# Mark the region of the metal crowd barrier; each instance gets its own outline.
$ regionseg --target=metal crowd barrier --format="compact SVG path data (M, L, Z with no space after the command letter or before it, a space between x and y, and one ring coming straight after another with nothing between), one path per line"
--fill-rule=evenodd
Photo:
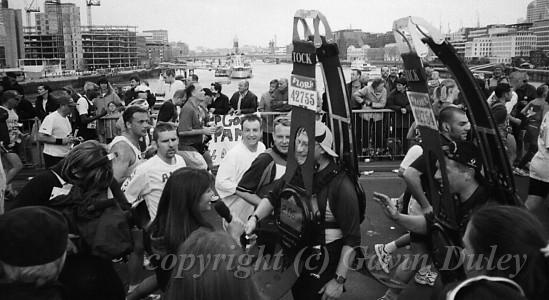
M42 154L42 150L43 148L41 144L37 139L39 129L42 122L37 118L32 118L30 119L20 119L19 123L23 124L20 129L23 134L21 141L20 147L18 153L25 167L34 168L42 168L45 166Z
M355 139L357 143L357 154L360 159L389 159L402 158L410 145L406 137L413 121L412 112L407 110L405 114L389 109L363 109L352 111L352 122L355 133ZM272 133L273 120L278 116L287 113L271 112L261 112L260 114L263 120L263 142L268 147L271 145Z

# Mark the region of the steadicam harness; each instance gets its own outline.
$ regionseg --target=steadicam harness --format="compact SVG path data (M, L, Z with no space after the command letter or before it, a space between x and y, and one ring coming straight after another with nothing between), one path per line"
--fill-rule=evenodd
M362 221L364 217L365 203L364 193L358 181L358 166L351 124L351 109L342 69L339 61L337 44L333 42L331 30L324 16L320 12L299 10L294 17L294 31L292 59L294 64L289 86L289 102L293 107L290 145L287 168L284 178L285 182L280 194L280 207L275 213L276 221L281 233L281 240L285 255L292 256L305 247L318 250L325 245L325 228L339 228L336 222L325 223L326 206L335 189L341 184L341 180L333 179L349 177L356 187ZM337 167L331 170L316 184L318 193L313 193L315 122L317 115L317 105L320 98L316 90L315 73L318 62L320 62L326 94L327 124L334 134L335 150L339 154L341 167ZM296 152L296 138L297 134L306 134L308 139L308 153L306 161L299 166L293 154ZM297 27L300 22L303 26L305 38L300 40ZM312 34L305 19L312 18L315 32ZM319 31L320 22L325 30L327 36L320 36Z

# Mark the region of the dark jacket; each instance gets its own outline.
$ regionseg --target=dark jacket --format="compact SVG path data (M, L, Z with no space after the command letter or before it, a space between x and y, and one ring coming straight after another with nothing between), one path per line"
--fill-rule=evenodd
M273 95L273 98L271 102L271 111L280 112L287 112L291 111L292 107L292 106L288 104L288 90L287 88L283 90L279 89L276 89Z
M246 94L243 98L241 102L241 113L244 114L255 113L257 110L258 105L258 101L257 96L250 91L248 90ZM239 92L235 92L230 99L230 105L234 110L238 110Z
M353 82L350 82L346 84L346 88L347 88L350 106L351 109L355 109L357 110L362 109L362 104L357 102L352 96L353 94L353 86L352 88ZM360 87L356 90L358 90L362 87Z
M34 108L31 103L27 100L23 98L15 108L16 113L18 114L19 120L23 125L23 131L28 132L29 132L32 127L32 121L24 121L27 120L32 119L36 116L36 112Z
M208 109L214 108L213 114L222 115L226 115L230 109L231 107L229 103L229 99L225 94L221 93L220 92L220 96L213 101L208 107ZM237 100L238 102L238 97Z
M406 93L395 91L391 92L387 98L386 108L390 109L395 111L395 119L392 124L394 124L396 128L409 128L413 118L410 104ZM405 108L407 112L403 115L400 108Z
M49 99L46 103L46 108L44 111L43 104L44 100L41 95L36 98L35 107L34 107L36 115L42 122L44 120L45 116L46 116L50 113L55 111L59 108L59 104L53 100Z

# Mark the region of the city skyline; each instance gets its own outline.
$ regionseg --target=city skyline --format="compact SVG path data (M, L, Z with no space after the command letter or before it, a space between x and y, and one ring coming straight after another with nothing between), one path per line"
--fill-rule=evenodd
M495 24L509 24L516 23L518 19L525 18L527 4L532 1L520 0L487 0L483 1L469 0L458 1L452 0L394 0L387 3L351 0L334 3L320 3L312 0L282 1L234 0L189 0L185 1L167 0L152 1L138 0L103 0L100 7L92 7L92 17L94 25L138 25L138 31L161 29L167 29L170 42L181 41L187 43L192 50L199 47L210 48L231 48L234 37L238 37L240 45L250 45L266 47L271 39L277 38L277 46L284 46L291 43L292 25L293 15L297 9L317 9L325 15L333 31L352 28L368 32L390 32L393 20L409 15L421 16L435 26L442 28L442 32L455 31L461 27L474 27L480 20L480 25ZM80 7L81 25L87 25L87 17L85 0L62 0L63 3L74 3ZM10 0L10 8L23 9L29 1L18 1ZM43 11L43 0L38 0L39 6Z

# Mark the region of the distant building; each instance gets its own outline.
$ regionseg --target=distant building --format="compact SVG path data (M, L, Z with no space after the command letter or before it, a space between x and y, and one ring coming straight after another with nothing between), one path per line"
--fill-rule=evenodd
M525 57L529 56L531 51L536 49L538 41L538 37L533 30L532 23L521 23L517 24L504 25L500 24L490 25L480 28L469 29L468 32L467 42L464 43L464 54L465 60L470 61L485 59L492 63L511 63L514 57Z
M353 46L358 49L367 44L370 48L383 48L387 44L395 43L394 36L392 32L382 33L374 33L364 32L359 29L346 29L333 32L335 40L338 46L340 59L350 61L351 59L347 56L349 47Z
M477 37L470 41L465 43L465 60L472 60L475 58L482 58L491 56L491 37Z
M348 61L352 62L356 60L362 60L367 61L367 50L371 47L367 45L363 45L360 47L355 47L354 45L350 45L347 49L346 52L346 56Z
M536 35L537 39L537 41L536 48L545 52L546 54L549 53L549 19L545 19L547 20L543 20L535 21L533 27L532 25L532 30L535 35Z
M136 37L136 26L87 26L82 28L82 39L84 54L84 64L88 70L93 70L128 67L134 67L139 65Z
M2 0L0 11L0 68L7 68L18 67L18 60L24 57L24 42L23 35L22 14L21 10L9 9L7 0Z
M549 0L535 0L528 4L527 9L526 21L530 23L536 22L537 21L544 20L549 18Z
M159 63L168 61L167 58L168 58L167 53L169 50L169 46L161 43L147 42L146 41L147 57L149 61L149 65L152 66L158 65Z
M446 40L452 44L452 45L455 49L458 56L463 59L465 58L465 46L467 39L466 40L467 33L466 29L463 28L458 31L453 33L450 33L446 35Z
M166 30L146 30L141 33L145 36L147 42L150 43L156 43L168 45L168 31Z
M347 50L349 46L353 46L357 48L362 47L365 43L363 38L365 33L359 29L346 29L333 32L335 41L337 43L339 51L339 55L340 59L344 60L348 60L347 54Z
M79 7L72 3L61 3L57 4L50 2L45 2L44 13L36 13L36 27L27 27L25 31L25 58L32 59L44 58L49 59L61 59L63 68L73 70L79 70L83 69L83 54L80 15Z
M146 37L141 34L136 34L136 45L138 61L138 66L146 68L150 67L150 64L148 56L148 50L146 44Z

